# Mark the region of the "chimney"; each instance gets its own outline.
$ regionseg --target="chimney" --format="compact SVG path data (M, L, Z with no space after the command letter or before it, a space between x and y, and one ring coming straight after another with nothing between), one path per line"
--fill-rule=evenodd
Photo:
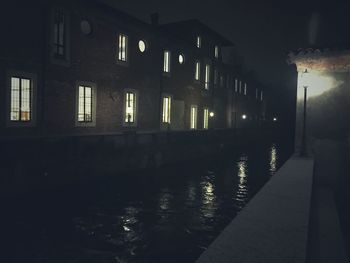
M154 26L158 26L159 24L159 14L157 13L153 13L150 15L151 19L151 24Z

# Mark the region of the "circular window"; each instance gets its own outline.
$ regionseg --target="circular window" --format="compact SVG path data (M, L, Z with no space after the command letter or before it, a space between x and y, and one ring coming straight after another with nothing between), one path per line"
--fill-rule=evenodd
M178 59L180 64L183 64L185 62L185 58L183 54L180 54Z
M82 20L81 23L81 32L85 35L90 35L92 32L92 27L90 22L86 20Z
M146 51L146 44L144 40L140 40L138 44L138 46L141 53L142 51L142 53Z

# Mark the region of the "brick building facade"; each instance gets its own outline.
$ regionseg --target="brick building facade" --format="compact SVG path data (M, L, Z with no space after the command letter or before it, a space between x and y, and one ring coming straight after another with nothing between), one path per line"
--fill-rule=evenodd
M49 2L37 0L38 1L12 1L2 10L0 19L4 37L0 51L0 133L5 136L41 136L64 135L114 134L127 131L154 132L161 130L180 130L218 128L236 128L256 125L264 117L265 95L255 80L239 73L233 66L223 63L222 58L222 49L234 44L197 20L192 20L163 25L158 24L157 14L152 16L152 23L148 24L117 10L94 1L72 1L58 0Z

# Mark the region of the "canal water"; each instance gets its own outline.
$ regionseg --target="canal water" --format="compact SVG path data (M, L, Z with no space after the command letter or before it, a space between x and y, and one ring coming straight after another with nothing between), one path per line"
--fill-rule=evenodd
M79 262L83 263L136 262L194 262L263 185L273 176L278 168L288 159L292 152L291 143L267 142L242 149L233 149L213 158L174 166L170 166L155 170L107 177L71 187L41 192L15 201L9 206L10 222L6 225L8 236L9 252L14 262L43 262L58 263Z

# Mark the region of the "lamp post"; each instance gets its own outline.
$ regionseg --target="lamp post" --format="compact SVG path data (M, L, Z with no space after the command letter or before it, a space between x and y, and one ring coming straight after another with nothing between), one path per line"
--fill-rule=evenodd
M302 82L302 86L304 90L304 95L303 102L304 100L303 107L303 115L302 132L302 136L301 147L300 156L304 156L303 157L307 156L306 134L306 124L307 116L306 112L307 108L307 90L309 86L308 79L309 72L308 72L306 68L305 71L302 72L301 78Z

